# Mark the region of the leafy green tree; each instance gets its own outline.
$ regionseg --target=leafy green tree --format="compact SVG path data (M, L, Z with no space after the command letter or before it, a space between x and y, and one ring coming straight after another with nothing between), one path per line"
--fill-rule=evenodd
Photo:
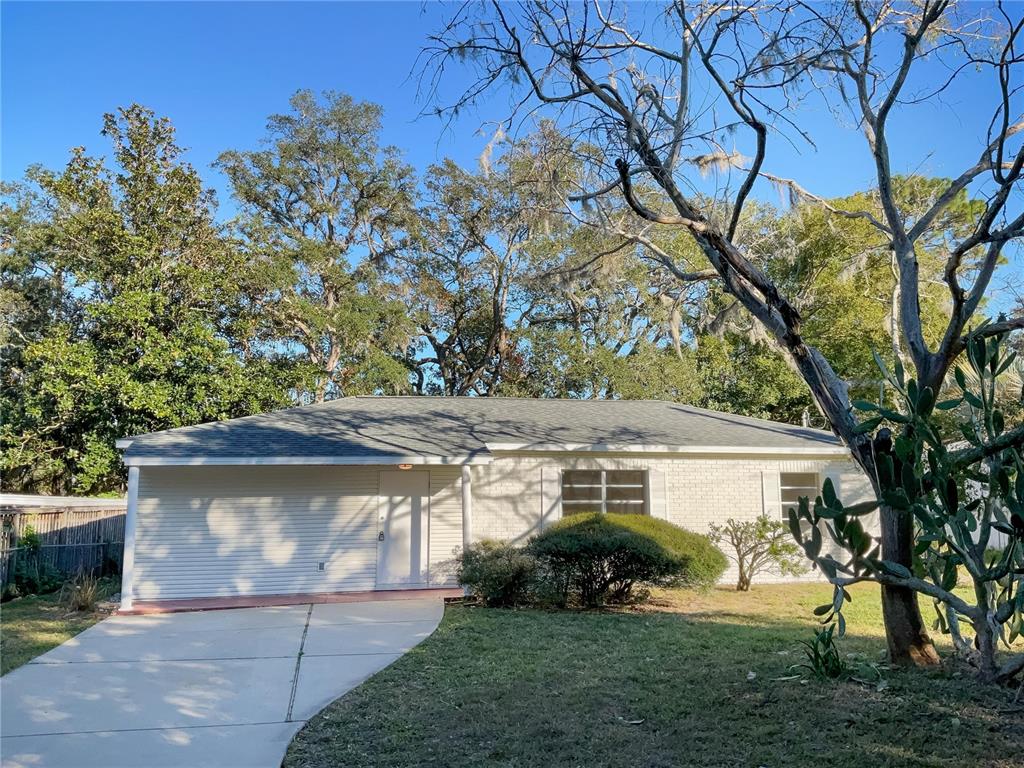
M423 393L603 398L665 398L696 403L699 391L691 354L688 349L672 350L674 304L635 248L623 249L609 238L556 213L578 162L567 151L568 141L548 122L535 132L514 142L499 132L482 156L479 171L468 171L449 160L430 168L424 179L424 198L413 246L399 257L398 272L418 324L418 344L410 350L409 365L415 370L416 390Z
M3 184L0 189L4 202L0 207L0 333L0 380L5 388L14 384L24 367L24 354L27 346L45 336L49 326L68 308L62 305L64 276L59 267L40 261L47 232L42 205L38 194L25 185Z
M727 333L720 337L710 334L699 337L694 355L698 379L702 392L701 405L710 409L796 424L800 424L814 412L813 403L802 380L794 373L778 350L765 341L753 341L743 334Z
M493 394L506 372L521 326L528 296L528 246L536 234L529 207L520 198L521 187L517 187L506 166L497 174L467 172L449 159L429 169L424 183L427 201L420 211L420 227L415 249L403 269L416 319L420 342L409 361L416 372L418 392L450 395Z
M10 190L2 208L4 304L17 310L7 321L2 395L4 418L1 433L5 487L28 491L94 493L118 489L124 480L115 440L133 434L249 414L284 404L287 390L272 360L242 362L223 333L224 307L234 301L233 273L237 257L220 236L213 220L214 200L190 165L183 161L170 122L135 104L105 117L103 133L113 143L113 168L75 148L66 167L58 174L38 167L29 170L27 186Z
M291 112L269 117L264 150L223 152L216 165L227 175L243 213L236 228L247 259L236 276L250 302L235 321L250 326L263 346L290 356L305 374L305 388L317 402L333 397L370 392L401 392L408 388L409 370L403 362L412 331L404 304L396 299L393 287L382 278L381 270L406 244L415 191L412 170L402 162L397 149L380 145L382 108L329 91L320 99L310 91L298 91L291 99Z
M761 205L755 217L762 234L754 249L755 257L781 289L791 295L803 319L803 331L849 384L855 396L867 396L876 391L879 378L871 350L878 350L890 364L898 355L905 366L910 362L902 338L899 313L900 284L893 254L886 237L866 219L838 217L821 205L795 198L785 214ZM939 343L949 317L949 295L942 282L949 241L968 237L984 207L983 201L971 199L961 188L943 211L933 230L926 231L915 247L921 279L919 306L923 335L930 344ZM954 182L949 178L893 177L893 198L911 216L923 216L936 199ZM877 192L872 190L826 201L832 209L861 211L876 217L884 216ZM976 269L979 253L965 255L965 268Z
M540 276L551 253L560 253L567 245L570 228L563 218L550 212L565 185L553 177L549 169L564 157L564 138L550 124L514 143L499 133L488 146L476 171L465 170L449 159L429 168L424 179L424 200L418 211L419 226L413 243L399 269L416 319L418 343L410 352L410 366L415 370L417 391L450 395L510 393L512 383L522 378L525 335L539 304L558 292L558 286Z
M634 249L627 249L615 255L615 260L604 259L593 269L585 265L609 246L586 230L575 230L570 240L571 249L555 256L564 261L543 280L548 290L537 298L523 339L521 377L507 383L509 390L533 396L641 399L662 399L698 404L704 400L693 349L684 344L673 345L673 329L679 322L672 299Z
M524 364L518 380L506 382L503 392L520 396L580 398L660 399L699 405L702 401L702 393L692 357L687 349L680 357L669 347L656 345L642 338L627 352L596 344L592 339L573 329L531 328L527 335L528 348L522 357Z

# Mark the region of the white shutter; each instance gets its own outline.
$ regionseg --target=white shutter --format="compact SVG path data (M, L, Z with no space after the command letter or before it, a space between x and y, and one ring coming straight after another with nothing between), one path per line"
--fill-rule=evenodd
M841 474L841 466L836 464L829 464L819 476L819 483L823 486L825 479L830 477L837 497L844 504L842 493ZM826 521L822 521L819 525L825 544L823 548L823 553L831 553L834 558L838 560L846 559L847 555L838 544L837 545L828 533ZM861 525L868 524L868 520L861 518Z
M556 467L543 467L541 471L541 499L540 524L541 530L561 518L561 470Z
M668 520L668 510L666 480L666 474L659 470L652 470L647 471L647 482L646 487L648 510L650 516Z
M841 472L841 468L835 464L831 464L824 471L820 479L823 486L826 478L831 479L836 495L842 503L846 503L842 495Z
M762 471L761 475L762 485L762 509L763 513L773 520L781 520L783 512L781 503L780 482L780 476L778 471Z

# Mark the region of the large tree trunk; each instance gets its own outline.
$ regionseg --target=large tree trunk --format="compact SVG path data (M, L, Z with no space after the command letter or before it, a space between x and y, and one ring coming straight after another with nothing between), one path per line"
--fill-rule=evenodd
M932 643L922 616L917 594L909 588L882 585L881 592L883 615L889 658L893 664L904 666L932 666L940 663L940 658ZM883 558L912 569L914 540L914 522L912 516L882 504L879 508L881 552ZM858 449L852 450L853 457L870 480L876 499L882 499L875 466L874 450L889 452L892 445L863 445Z
M882 604L889 656L892 663L905 666L931 666L940 663L940 658L933 645L923 620L916 592L906 587L882 586ZM885 559L912 569L913 533L913 520L911 516L883 505L880 509L882 556Z

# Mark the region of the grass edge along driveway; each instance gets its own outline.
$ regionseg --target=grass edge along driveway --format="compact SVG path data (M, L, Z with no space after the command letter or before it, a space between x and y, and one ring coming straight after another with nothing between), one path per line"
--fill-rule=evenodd
M450 605L441 626L427 641L310 720L289 748L284 768L326 768L330 766L708 766L809 766L834 765L1020 768L1024 761L1024 713L1011 705L1012 691L983 688L949 668L925 671L882 670L882 685L777 679L793 676L790 666L802 660L799 641L809 639L815 626L811 609L831 598L827 584L760 586L745 595L722 589L706 594L678 591L658 593L655 604L636 611L589 613L502 610ZM885 647L877 589L865 584L856 590L848 614L849 634L840 647L857 664L881 661Z
M43 595L31 595L0 604L0 675L4 675L45 652L61 644L110 615L110 608L98 607L93 611L70 612L60 604L59 592Z

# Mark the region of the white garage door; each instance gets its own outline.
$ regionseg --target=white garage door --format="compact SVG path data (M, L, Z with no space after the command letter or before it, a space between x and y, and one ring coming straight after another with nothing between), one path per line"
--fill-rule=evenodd
M286 594L370 590L375 586L377 539L377 502L379 467L208 467L142 467L140 477L135 570L136 599L151 600L215 596Z

